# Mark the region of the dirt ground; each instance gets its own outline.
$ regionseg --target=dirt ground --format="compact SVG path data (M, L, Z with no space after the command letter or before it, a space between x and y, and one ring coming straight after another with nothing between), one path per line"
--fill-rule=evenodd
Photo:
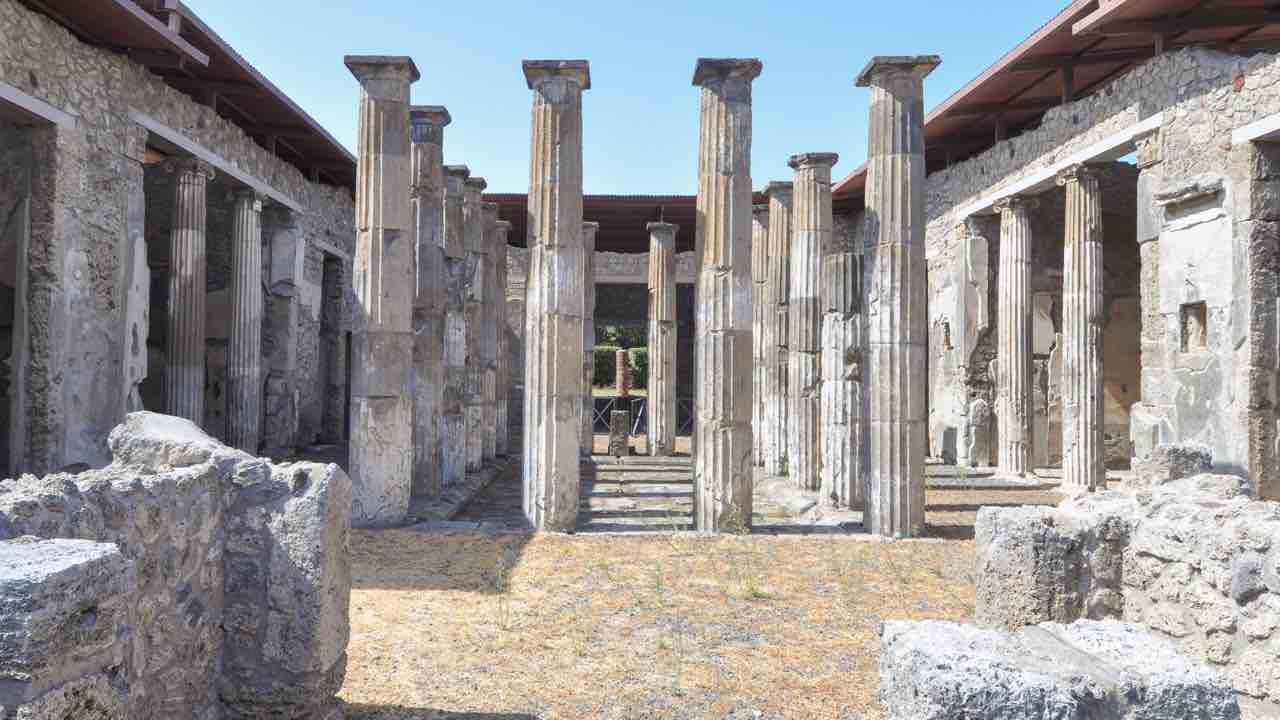
M712 538L689 535L494 535L396 530L353 533L352 632L347 680L341 692L352 720L591 718L879 718L877 669L879 623L890 618L971 620L974 600L973 545L968 539L930 540L884 544L838 536L740 536ZM972 512L949 510L944 536L971 536Z

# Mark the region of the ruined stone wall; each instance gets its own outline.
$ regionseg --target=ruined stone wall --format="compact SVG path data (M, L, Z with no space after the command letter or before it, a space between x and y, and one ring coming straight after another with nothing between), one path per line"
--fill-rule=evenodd
M16 389L12 383L16 320L19 310L17 302L19 267L24 264L26 238L28 230L28 205L32 158L27 131L0 119L0 477L8 477L11 458L11 434L18 426L20 419L14 416Z
M133 110L183 134L235 166L293 198L306 209L296 221L304 238L336 249L349 261L354 244L354 205L350 190L309 182L297 168L272 155L212 109L196 103L121 54L85 45L56 23L15 0L0 0L0 80L77 117L76 127L45 127L28 130L33 156L30 274L37 279L28 290L30 336L21 380L25 396L22 468L47 472L73 463L104 464L109 458L105 436L124 414L132 384L126 381L129 357L125 342L130 315L140 317L143 312L126 302L132 237L141 234L143 178L145 135L130 117Z
M1274 326L1273 312L1254 318L1245 308L1261 306L1249 279L1264 271L1262 262L1252 264L1244 256L1244 229L1231 226L1243 218L1235 205L1241 172L1229 142L1232 130L1280 111L1280 59L1266 52L1243 57L1203 48L1190 48L1158 56L1086 98L1048 111L1037 128L999 144L980 155L929 175L926 189L928 258L933 273L959 272L961 208L1003 186L1007 186L1160 112L1164 114L1158 142L1160 191L1174 194L1207 175L1223 179L1221 189L1193 221L1165 211L1160 239L1160 283L1143 288L1139 306L1144 323L1161 322L1175 331L1162 333L1160 360L1143 348L1144 367L1150 354L1159 375L1137 383L1162 395L1151 400L1159 405L1162 442L1196 441L1209 445L1220 468L1248 472L1250 445L1258 446L1260 412L1274 428L1273 410L1248 407L1251 396L1262 391L1256 358L1263 350L1250 340L1249 323ZM1181 306L1198 302L1209 304L1207 344L1192 356L1180 357ZM1108 404L1114 412L1131 400L1133 384L1126 380L1110 386ZM935 293L930 302L931 323L948 322L955 306ZM931 417L931 434L937 436L960 424L957 415ZM945 387L948 364L934 359L930 369L932 387ZM1129 323L1134 309L1110 302L1111 322ZM959 281L931 277L931 287L941 293ZM1104 193L1104 212L1122 197ZM1128 217L1149 210L1146 197ZM1121 431L1117 422L1108 432L1118 438ZM1206 243L1222 252L1204 254ZM1144 324L1143 336L1158 336ZM1121 276L1107 272L1108 285ZM1113 450L1122 454L1123 443L1116 441ZM1147 310L1165 303L1159 314ZM1175 236L1189 232L1187 243ZM1131 364L1122 369L1131 376Z

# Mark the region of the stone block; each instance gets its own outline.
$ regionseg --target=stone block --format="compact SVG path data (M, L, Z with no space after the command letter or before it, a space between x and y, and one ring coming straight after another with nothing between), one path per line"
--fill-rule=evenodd
M622 457L631 455L630 437L631 421L631 415L629 411L614 410L611 414L610 421L609 454L614 457Z
M886 621L881 630L880 696L887 720L953 720L957 718L998 718L1002 720L1042 720L1052 718L1088 718L1092 720L1121 720L1167 718L1206 720L1236 720L1241 716L1235 694L1218 673L1179 654L1173 643L1139 626L1120 622L1083 620L1070 624L1045 623L1010 633L938 621Z
M115 464L140 467L149 470L160 471L197 465L216 458L233 462L249 459L249 455L227 447L208 435L192 422L183 418L146 411L129 413L124 422L111 431L108 442Z
M1142 489L1151 488L1188 477L1205 473L1211 469L1213 462L1212 451L1206 446L1195 444L1174 444L1162 443L1157 445L1145 456L1135 457L1132 464L1134 476L1126 481L1126 489Z

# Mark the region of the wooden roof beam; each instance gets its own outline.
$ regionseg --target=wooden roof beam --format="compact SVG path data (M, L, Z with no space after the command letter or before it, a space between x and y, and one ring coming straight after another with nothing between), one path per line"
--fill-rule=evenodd
M1103 23L1092 29L1085 30L1082 34L1121 35L1169 35L1204 29L1235 28L1261 26L1280 23L1280 10L1216 10L1211 12L1199 12L1183 16L1117 20Z
M1148 47L1140 48L1093 52L1083 55L1049 55L1023 60L1009 66L1010 72L1028 72L1105 64L1134 62L1149 59L1153 54L1153 48Z
M956 106L949 111L948 115L959 116L969 116L996 115L1013 112L1026 111L1044 111L1061 103L1061 97L1050 98L1046 97L1021 100L1014 100L1002 103L975 103Z

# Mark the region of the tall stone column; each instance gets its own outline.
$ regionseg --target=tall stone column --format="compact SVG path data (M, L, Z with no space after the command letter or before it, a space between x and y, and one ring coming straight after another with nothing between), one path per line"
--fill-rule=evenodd
M498 220L498 204L486 202L482 204L484 232L480 269L482 292L480 352L481 360L482 460L490 464L496 457L497 431L496 378L497 368L497 306L499 301L496 283L497 273L494 261L494 242Z
M465 424L466 470L474 473L482 469L484 457L484 411L483 392L484 370L483 331L484 266L486 261L485 233L486 229L481 200L482 192L488 185L483 178L473 176L465 179L462 210L465 253L464 280L464 310L466 329L466 381L463 406Z
M263 310L261 196L246 188L235 193L231 247L231 322L228 349L228 400L227 404L229 444L248 453L257 454L261 443L261 426L263 414L263 368L262 345Z
M442 490L442 453L440 439L443 400L444 372L445 273L444 268L444 205L443 134L452 117L443 106L417 106L410 109L412 152L412 190L415 236L415 286L413 324L414 337L413 412L413 494L422 497L436 497Z
M758 59L702 59L697 61L692 84L701 88L696 244L698 261L695 362L695 526L702 531L731 531L749 528L752 515L752 469L751 276L752 191L750 172L752 83L763 68Z
M584 383L581 454L588 457L594 453L594 405L593 384L595 365L594 347L596 343L594 318L596 297L595 274L595 239L600 225L595 222L585 222L583 226L584 256L583 288L584 292L583 338L584 360L583 367Z
M511 386L510 338L508 314L508 264L507 253L511 223L500 219L494 226L492 243L495 272L494 294L495 300L496 352L495 427L495 454L504 458L510 452L509 397Z
M1024 476L1031 472L1033 374L1031 260L1031 215L1035 206L1035 200L1016 196L1001 201L996 208L1001 217L997 306L997 399L998 470L1003 474Z
M821 434L822 357L821 334L823 310L822 305L822 261L824 249L830 242L833 224L831 204L831 168L839 157L833 153L812 153L792 156L788 165L795 171L792 242L790 260L790 278L788 362L788 433L789 473L798 488L810 491L820 491L822 478Z
M763 389L765 404L765 453L764 472L768 475L778 476L788 472L788 368L790 269L792 234L793 183L770 182L765 191L769 199L768 270L764 301L767 307L765 326L766 364Z
M867 303L867 356L866 369L868 440L867 444L868 490L864 516L872 534L901 538L917 535L924 526L925 492L924 462L927 444L927 284L924 193L925 170L923 80L941 61L937 56L889 57L874 57L857 79L858 86L872 88L866 189L867 235L870 269Z
M566 530L574 528L578 516L580 476L579 466L582 432L584 275L582 156L582 93L591 87L587 61L524 61L523 68L528 86L533 92L531 168L528 198L530 265L527 287L527 302L523 484L525 517L538 530Z
M193 157L172 161L168 168L176 175L172 227L170 241L169 298L165 379L166 391L166 412L202 424L204 420L205 343L207 254L206 243L207 183L215 176L212 167L204 161Z
M752 221L752 371L754 392L752 405L753 465L763 467L766 453L765 442L765 412L766 396L763 392L767 358L765 325L768 312L765 302L765 289L768 277L768 203L753 206Z
M650 456L669 456L674 453L677 424L677 338L678 330L676 310L677 293L675 240L679 229L678 225L663 222L652 222L645 225L650 237L648 288L649 303L648 314L648 352L649 356L647 445Z
M465 403L467 388L466 258L463 205L466 179L471 175L467 166L445 166L444 263L445 318L443 347L444 357L444 381L441 428L442 479L444 487L456 486L465 480L467 451Z
M413 214L410 205L411 163L409 116L409 86L420 77L412 60L406 57L347 56L344 63L361 83L358 178L356 192L356 247L353 282L356 301L354 311L349 473L353 486L353 526L389 526L403 521L408 511L412 481L412 396L414 272Z
M1057 180L1066 193L1063 283L1063 371L1062 384L1063 474L1062 487L1066 492L1105 488L1103 429L1103 228L1099 179L1095 168L1078 164L1063 171Z

